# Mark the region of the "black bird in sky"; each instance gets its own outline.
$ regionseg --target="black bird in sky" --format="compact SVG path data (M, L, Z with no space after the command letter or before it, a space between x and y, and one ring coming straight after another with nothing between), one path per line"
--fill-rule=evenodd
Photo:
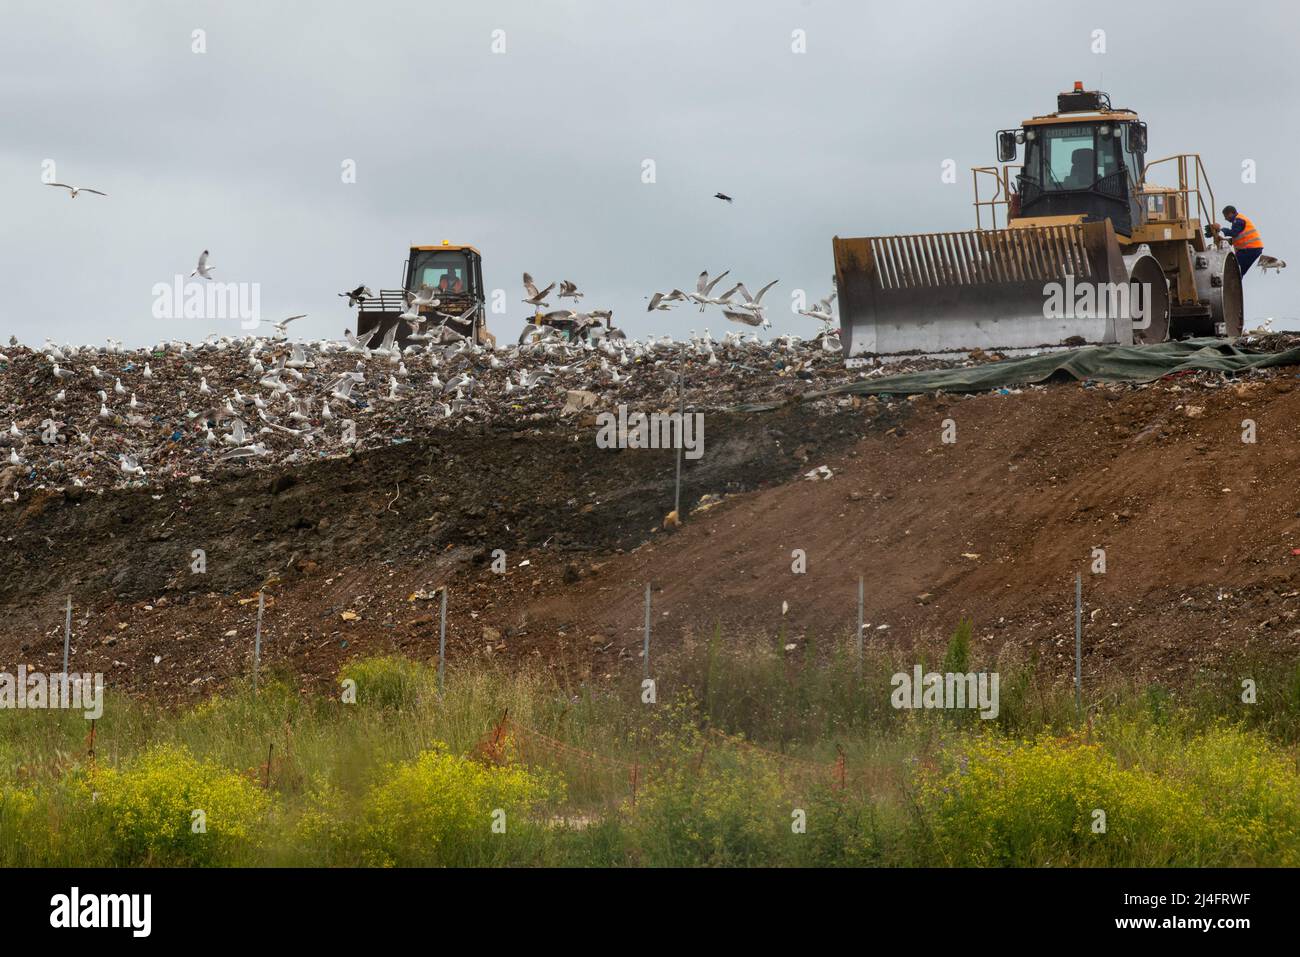
M715 198L722 200L726 202L730 203L734 202L733 198L723 193L719 192L715 194Z
M373 293L363 284L348 292L340 293L339 296L349 298L348 306L353 307L368 298L374 298Z

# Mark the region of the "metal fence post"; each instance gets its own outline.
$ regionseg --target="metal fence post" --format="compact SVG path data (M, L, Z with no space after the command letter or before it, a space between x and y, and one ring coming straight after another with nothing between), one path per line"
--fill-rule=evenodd
M447 590L445 584L441 590L441 607L440 611L438 685L439 698L443 696L444 688L446 631L447 599Z
M651 625L651 584L647 581L645 593L644 636L643 648L644 670L644 677L649 678L649 672Z
M860 682L862 675L864 612L864 578L860 575L858 585L858 592L856 646L856 662L857 676Z
M678 382L679 396L679 419L677 437L675 490L674 511L680 524L682 518L680 508L681 477L684 439L684 418L685 414L684 393L684 369L685 347L683 343L679 351L679 378Z
M264 608L264 593L259 590L258 597L258 608L255 632L255 650L253 676L253 682L254 692L258 687L258 682L260 663L261 637Z
M1081 685L1081 640L1082 618L1081 591L1081 573L1076 573L1075 612L1075 675L1076 709L1077 713L1081 718L1082 712Z
M71 597L69 595L66 602L65 627L63 658L63 666L62 671L65 690L66 688L69 670L70 642L72 607Z

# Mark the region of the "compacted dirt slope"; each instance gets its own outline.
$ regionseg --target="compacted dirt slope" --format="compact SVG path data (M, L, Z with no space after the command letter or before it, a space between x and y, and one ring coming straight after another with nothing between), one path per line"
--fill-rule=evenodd
M0 668L58 667L65 596L74 599L74 668L104 671L114 686L167 700L206 693L248 669L258 591L265 593L265 657L308 683L329 680L343 659L384 650L431 657L437 649L437 587L449 587L449 656L526 659L597 676L635 665L640 646L645 583L652 584L656 648L717 627L728 642L784 630L790 642L852 640L859 574L866 580L867 642L932 647L968 617L984 653L1033 655L1050 674L1071 672L1074 574L1084 573L1086 671L1172 680L1249 655L1294 654L1300 641L1300 494L1300 401L1291 369L1234 383L1170 379L1142 388L1056 385L1016 393L862 400L827 416L792 406L770 413L707 416L705 457L685 465L684 512L709 498L673 532L661 528L674 496L672 452L596 449L589 424L444 435L271 475L238 471L199 486L28 498L5 510L0 600L6 613ZM206 550L206 574L189 570L195 547ZM1093 574L1094 549L1105 549L1106 573ZM792 573L794 549L806 554L806 574ZM833 477L810 481L804 473L824 464ZM492 570L494 549L505 551L506 573ZM1256 442L1241 441L1246 419L1254 421Z
M1092 667L1158 675L1226 662L1236 653L1297 648L1300 499L1293 473L1300 462L1300 402L1288 373L1208 392L1167 382L1141 390L1060 386L1021 395L916 400L904 428L873 434L827 460L833 479L796 482L728 501L702 515L672 538L656 540L602 568L600 579L582 583L533 607L549 621L602 625L633 637L641 624L642 594L621 581L654 583L656 607L669 612L670 628L709 628L720 620L728 633L777 628L784 618L787 635L851 636L856 624L857 577L864 576L869 641L941 640L961 618L973 618L977 635L996 650L1007 641L1067 662L1072 649L1074 576L1083 572L1087 646ZM807 574L792 573L793 549L807 553ZM1255 420L1255 443L1241 442L1244 419ZM1104 549L1105 573L1093 574L1094 549ZM956 443L941 441L947 421L956 427Z

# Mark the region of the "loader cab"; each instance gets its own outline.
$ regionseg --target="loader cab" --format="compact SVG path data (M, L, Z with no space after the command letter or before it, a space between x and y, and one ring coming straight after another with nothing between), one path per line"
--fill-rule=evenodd
M434 290L439 298L483 302L483 292L481 269L481 256L474 247L444 244L437 246L417 246L410 249L404 281L404 290L414 292L426 286Z
M1003 131L998 138L1000 159L1007 155L1008 146L1024 143L1024 164L1017 178L1020 218L1034 218L1082 215L1084 223L1110 219L1116 232L1127 237L1143 220L1144 210L1137 197L1137 187L1142 182L1146 144L1146 128L1136 115L1124 110L1112 110L1106 93L1079 90L1059 95L1057 113L1027 120L1019 131Z
M411 246L403 268L402 289L381 289L379 296L366 301L357 312L357 336L376 330L380 341L391 330L396 329L396 343L403 348L410 344L414 325L400 320L401 314L409 309L408 294L428 287L439 304L420 307L418 311L430 328L444 326L459 335L481 341L491 339L486 330L481 255L475 247L444 242L437 245Z

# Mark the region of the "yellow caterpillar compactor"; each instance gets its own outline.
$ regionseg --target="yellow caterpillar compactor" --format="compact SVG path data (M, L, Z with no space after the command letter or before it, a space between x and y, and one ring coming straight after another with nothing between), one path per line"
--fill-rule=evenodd
M1147 343L1192 335L1238 335L1243 321L1242 281L1236 260L1227 242L1206 236L1216 205L1198 154L1179 154L1147 162L1147 127L1133 111L1112 108L1109 95L1075 86L1058 97L1057 112L1024 121L1020 128L997 132L999 166L974 168L976 229L962 232L833 239L845 358L884 353L1105 343ZM1176 170L1177 186L1157 186L1148 179L1157 167ZM981 199L981 183L992 187L992 198ZM1013 165L1023 144L1024 164Z

